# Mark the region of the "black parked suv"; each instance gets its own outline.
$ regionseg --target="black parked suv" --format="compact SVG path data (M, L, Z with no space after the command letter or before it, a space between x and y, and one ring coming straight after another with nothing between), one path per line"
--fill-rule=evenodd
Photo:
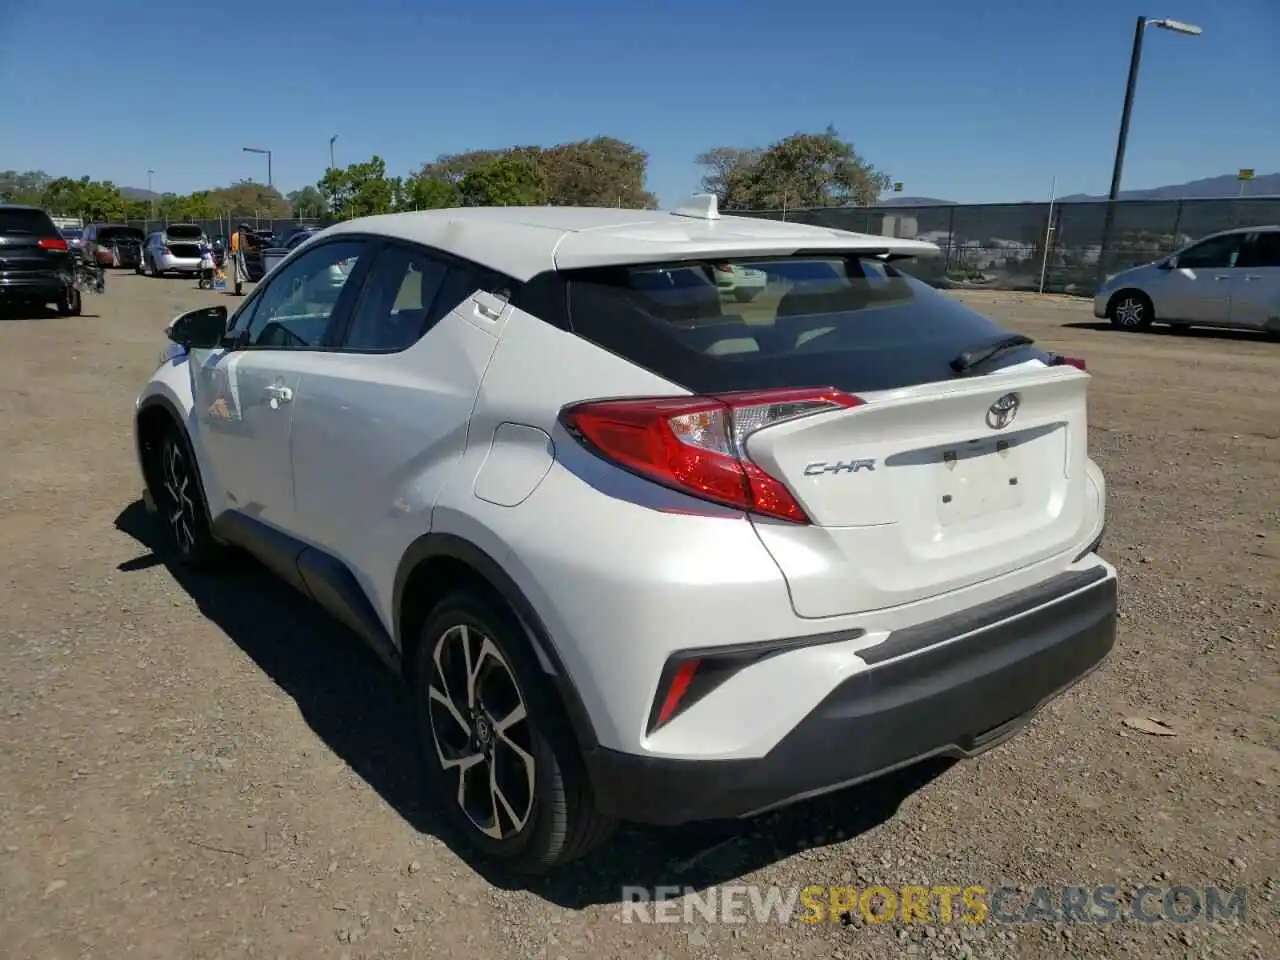
M23 305L42 306L53 303L63 316L80 315L82 308L80 290L74 285L74 264L67 240L60 234L47 213L35 207L0 203L0 306Z

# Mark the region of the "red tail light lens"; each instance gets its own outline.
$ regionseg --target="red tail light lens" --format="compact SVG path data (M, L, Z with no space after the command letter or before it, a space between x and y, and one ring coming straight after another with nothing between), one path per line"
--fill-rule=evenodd
M37 241L38 248L55 251L66 251L69 249L67 240L61 238L42 238Z
M1080 358L1061 356L1054 356L1053 365L1069 365L1074 367L1083 371L1087 369L1085 360Z
M756 391L707 396L634 399L589 402L566 408L561 417L567 428L594 452L634 473L687 494L752 513L798 523L810 521L787 487L746 458L746 438L762 428L817 413L855 407L865 401L833 388Z
M716 272L726 274L731 274L733 270L732 266L728 264L716 264L714 268Z
M167 245L162 246L162 252L166 255L172 255L172 249Z

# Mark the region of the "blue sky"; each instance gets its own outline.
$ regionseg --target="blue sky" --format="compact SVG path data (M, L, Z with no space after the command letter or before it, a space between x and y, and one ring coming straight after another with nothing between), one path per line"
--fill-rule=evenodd
M867 4L838 0L668 0L448 3L431 0L263 0L255 4L0 0L0 169L37 169L145 187L150 167L155 190L183 192L246 178L265 180L265 158L242 153L244 144L272 149L274 183L287 192L322 175L334 133L339 165L381 154L393 173L406 173L441 153L522 143L550 144L604 133L635 143L650 153L649 185L667 205L698 186L697 152L712 145L757 145L833 123L871 162L905 183L905 193L969 202L1044 199L1056 175L1059 194L1107 191L1135 17L1141 13L1190 21L1205 28L1200 38L1148 31L1126 165L1125 188L1156 186L1253 167L1260 173L1280 170L1280 3L1272 0L999 0Z

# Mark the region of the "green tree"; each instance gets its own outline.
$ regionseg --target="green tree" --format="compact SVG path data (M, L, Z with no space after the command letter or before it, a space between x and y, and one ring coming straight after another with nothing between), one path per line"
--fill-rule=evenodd
M324 196L316 186L309 185L291 192L286 196L292 205L294 217L320 217L328 212L328 205Z
M644 188L648 155L633 145L611 137L597 137L592 139L557 145L541 152L539 164L547 179L549 196L558 204L566 205L619 207L649 209L656 207L656 198Z
M616 206L651 209L656 206L656 197L645 189L648 155L633 145L609 136L560 144L547 148L527 145L443 155L422 167L412 178L440 179L459 185L471 172L499 158L520 159L535 163L546 180L546 202L560 205Z
M458 191L463 204L473 206L526 206L546 203L548 197L547 180L537 162L527 156L509 155L494 158L476 167L463 177L458 186Z
M24 171L8 170L0 172L0 202L17 203L32 205L39 205L46 186L54 179L43 171Z
M763 151L759 148L748 148L723 146L711 148L696 157L696 163L705 168L700 185L703 192L716 194L721 207L729 208L731 185L758 162Z
M461 201L457 186L451 181L440 176L431 176L413 175L406 180L400 202L400 208L406 210L421 210L440 209L459 206Z
M395 209L404 187L399 178L388 178L385 161L376 155L371 160L352 164L344 168L330 168L318 184L319 191L327 201L330 213L338 218L352 218L387 213Z
M219 214L242 219L256 218L281 219L291 217L292 205L273 187L248 180L243 180L226 187L209 190L209 199Z
M820 133L798 133L772 144L748 162L731 165L722 172L722 179L716 180L717 171L713 166L709 172L713 182L723 193L722 199L728 208L768 209L857 205L872 205L891 184L890 176L874 167L857 153L853 144L842 139L833 126ZM728 157L723 151L734 148L716 148L698 157L700 162L714 154L719 160Z

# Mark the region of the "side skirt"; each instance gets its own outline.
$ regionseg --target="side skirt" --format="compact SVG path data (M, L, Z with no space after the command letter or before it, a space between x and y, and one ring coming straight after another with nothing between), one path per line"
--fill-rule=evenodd
M253 555L270 570L358 634L388 666L397 672L401 670L400 653L381 623L373 606L351 570L341 561L324 551L306 544L241 512L232 510L222 514L211 524L214 536Z

